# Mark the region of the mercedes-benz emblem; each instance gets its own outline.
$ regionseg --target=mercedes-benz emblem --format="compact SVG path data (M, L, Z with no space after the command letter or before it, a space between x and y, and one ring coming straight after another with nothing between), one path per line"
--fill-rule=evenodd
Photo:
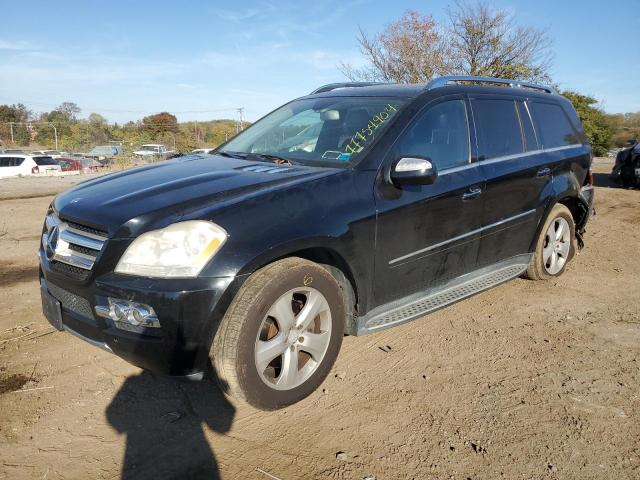
M59 228L56 224L50 231L47 240L47 247L45 252L47 259L51 260L54 256L59 237Z

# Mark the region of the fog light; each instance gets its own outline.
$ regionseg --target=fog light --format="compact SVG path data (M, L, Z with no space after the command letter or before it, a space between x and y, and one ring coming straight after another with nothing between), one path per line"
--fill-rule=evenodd
M154 310L152 307L144 304L118 299L108 298L109 305L108 316L113 321L115 326L122 329L130 330L129 326L144 328L160 328L160 323Z

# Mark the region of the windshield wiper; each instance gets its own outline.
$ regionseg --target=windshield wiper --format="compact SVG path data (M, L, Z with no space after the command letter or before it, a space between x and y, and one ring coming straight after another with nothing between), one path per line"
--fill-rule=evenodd
M291 160L277 155L269 154L265 154L251 153L250 156L257 157L263 161L270 161L277 164L286 164L293 165L297 163Z

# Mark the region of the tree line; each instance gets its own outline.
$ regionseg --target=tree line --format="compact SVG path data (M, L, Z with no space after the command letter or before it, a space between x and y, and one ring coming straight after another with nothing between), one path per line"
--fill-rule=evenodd
M92 113L85 119L78 118L81 110L74 102L64 102L52 111L35 115L24 104L0 105L0 145L26 147L35 145L54 149L57 136L59 150L74 152L85 152L97 145L119 144L126 150L132 150L143 143L164 143L169 148L184 152L203 146L215 147L237 133L238 121L225 119L200 122L178 122L176 116L166 111L147 116L137 121L132 121L122 124L111 124L100 114Z

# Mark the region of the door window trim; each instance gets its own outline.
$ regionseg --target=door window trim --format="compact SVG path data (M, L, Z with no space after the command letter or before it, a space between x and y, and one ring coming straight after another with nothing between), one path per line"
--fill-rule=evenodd
M488 160L485 160L468 165L465 165L446 170L442 173L443 175L460 171L472 166L492 164L519 158L536 155L544 153L548 153L581 147L583 147L583 144L572 144L558 147L554 147L546 149L539 149L516 154L507 155L493 158ZM438 174L440 177L440 172Z
M477 161L474 154L474 144L471 140L472 133L475 137L475 130L473 122L472 114L466 94L459 93L445 96L441 96L431 99L420 108L406 124L402 131L396 137L386 155L385 161L382 163L381 168L389 167L392 162L396 159L394 156L396 147L403 136L414 126L417 121L428 109L446 101L459 100L463 103L465 111L465 120L467 128L467 140L468 148L467 163L456 167L451 167L440 170L438 168L438 175L445 174L450 171L458 169L465 168L475 165Z
M536 125L533 119L529 106L529 99L523 99L523 103L529 119L531 125L533 130L537 145L539 147L542 145L541 140L539 137Z

